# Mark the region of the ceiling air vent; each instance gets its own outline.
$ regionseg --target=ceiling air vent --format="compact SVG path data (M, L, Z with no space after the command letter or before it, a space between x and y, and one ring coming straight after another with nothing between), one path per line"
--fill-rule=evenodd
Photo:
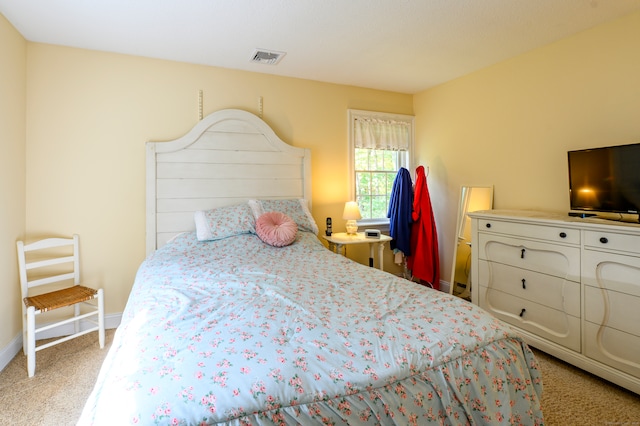
M286 53L285 52L271 51L266 50L262 49L256 49L253 54L252 59L251 57L251 62L263 64L274 65L278 63Z

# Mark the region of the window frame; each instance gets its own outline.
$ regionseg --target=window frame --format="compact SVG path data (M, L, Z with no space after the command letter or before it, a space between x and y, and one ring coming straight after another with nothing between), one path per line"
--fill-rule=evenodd
M410 124L410 133L409 148L407 151L408 158L406 167L410 172L415 169L414 151L415 131L415 117L411 115L371 111L352 109L348 109L348 175L349 177L348 182L349 194L350 200L356 200L355 156L355 121L359 118L363 119L372 118L383 120L401 121ZM385 217L383 218L362 219L358 221L358 226L367 226L384 227L389 225L389 218Z

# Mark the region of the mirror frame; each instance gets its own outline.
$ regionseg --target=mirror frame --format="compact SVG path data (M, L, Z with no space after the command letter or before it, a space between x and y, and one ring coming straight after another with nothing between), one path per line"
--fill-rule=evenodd
M462 185L459 191L458 208L454 246L449 287L449 294L460 296L454 292L456 285L456 275L459 247L462 242L467 240L466 235L470 235L470 221L467 215L469 212L493 209L493 201L494 189L492 185ZM482 194L482 199L473 199L473 189L483 189ZM467 285L470 299L471 283L471 269L469 266L469 273L467 277ZM469 244L471 251L471 240L466 243Z

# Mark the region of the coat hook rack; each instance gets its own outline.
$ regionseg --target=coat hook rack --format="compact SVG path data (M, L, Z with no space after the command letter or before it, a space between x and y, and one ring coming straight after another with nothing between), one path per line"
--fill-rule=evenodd
M260 96L258 100L258 114L261 119L263 118L263 97Z
M203 91L201 88L198 92L198 118L200 122L203 118Z

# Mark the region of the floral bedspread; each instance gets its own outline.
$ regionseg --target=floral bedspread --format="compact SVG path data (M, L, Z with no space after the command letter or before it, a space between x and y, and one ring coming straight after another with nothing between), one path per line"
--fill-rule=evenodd
M543 424L541 372L532 352L507 326L468 302L353 262L326 249L313 233L300 232L295 244L281 248L270 247L251 234L210 242L198 242L194 234L180 235L146 259L140 266L123 318L79 423L83 425L168 424L265 424L418 424Z

